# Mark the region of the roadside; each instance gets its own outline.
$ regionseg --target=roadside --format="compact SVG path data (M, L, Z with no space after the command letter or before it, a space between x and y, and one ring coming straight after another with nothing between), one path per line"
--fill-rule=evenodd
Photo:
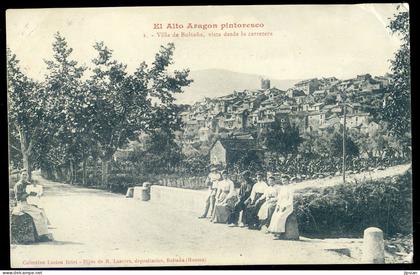
M323 249L312 241L303 238L302 241L274 241L272 236L261 232L239 228L231 228L222 224L213 224L206 220L197 219L198 212L185 211L151 201L147 202L126 198L122 195L109 193L105 191L81 188L45 180L36 175L37 179L44 185L45 194L43 205L53 226L51 230L55 238L55 242L30 245L13 245L11 251L13 267L54 267L107 266L173 265L262 264L313 264L358 263L357 259Z
M34 178L44 186L43 206L53 226L51 230L55 238L55 242L30 245L12 245L11 253L13 267L59 267L96 266L185 265L234 264L297 264L358 263L361 255L362 239L313 239L302 237L300 241L274 241L271 235L241 228L232 228L219 224L212 224L206 220L200 220L196 218L200 213L172 207L168 204L151 201L147 202L125 198L124 195L111 193L102 190L85 188L45 180L38 173L34 173ZM380 170L358 174L349 175L348 180L368 178L377 179L404 173L411 165L405 164ZM326 187L341 183L341 176L324 179L309 180L294 184L295 188L302 190L308 187ZM406 262L406 256L386 252L386 262ZM401 241L397 239L386 243L392 246ZM176 261L195 257L206 261L196 260ZM112 259L107 264L106 259ZM97 262L102 259L103 263Z

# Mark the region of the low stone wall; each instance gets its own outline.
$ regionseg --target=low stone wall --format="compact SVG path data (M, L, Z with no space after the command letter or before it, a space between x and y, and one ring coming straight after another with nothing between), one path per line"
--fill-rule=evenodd
M151 185L151 201L169 205L172 207L181 208L185 210L199 213L204 210L205 202L208 194L208 190L194 190L178 188L163 186L155 185Z

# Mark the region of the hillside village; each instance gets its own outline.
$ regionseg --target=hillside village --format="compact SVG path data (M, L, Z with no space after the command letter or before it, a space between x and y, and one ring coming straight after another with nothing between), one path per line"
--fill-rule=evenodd
M386 103L384 94L390 80L390 75L372 77L370 74L363 74L351 79L341 80L334 77L309 79L301 81L285 91L270 86L270 79L261 79L261 89L237 91L225 96L214 98L207 98L188 107L179 114L184 125L184 130L181 138L184 144L193 144L208 141L214 133L246 133L250 131L269 127L277 119L289 122L297 127L300 133L315 131L332 131L339 128L344 121L343 110L343 99L346 104L346 128L357 128L364 132L378 125L372 121L376 109Z

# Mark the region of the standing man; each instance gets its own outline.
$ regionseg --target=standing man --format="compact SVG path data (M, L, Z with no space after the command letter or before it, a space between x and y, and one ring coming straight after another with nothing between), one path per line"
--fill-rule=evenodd
M218 188L218 183L221 179L220 172L218 172L216 167L212 166L210 169L210 172L206 179L206 184L208 188L209 191L208 196L206 200L206 204L204 212L199 218L202 219L207 217L208 213L210 213L210 217L212 216L214 209L216 193Z

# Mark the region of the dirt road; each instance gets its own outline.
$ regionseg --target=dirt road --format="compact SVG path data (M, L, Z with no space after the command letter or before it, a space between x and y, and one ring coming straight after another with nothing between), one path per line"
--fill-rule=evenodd
M53 226L51 230L55 238L54 242L31 245L13 245L11 249L12 267L67 267L112 266L197 265L229 264L233 265L252 264L299 264L358 263L357 259L326 250L328 248L339 248L345 246L361 246L361 240L345 240L341 243L322 240L314 240L303 238L299 241L275 241L271 235L242 228L231 228L222 224L212 224L207 220L196 219L199 213L179 210L152 201L146 202L126 198L122 195L102 191L76 187L44 180L38 176L39 181L44 187L43 206Z

